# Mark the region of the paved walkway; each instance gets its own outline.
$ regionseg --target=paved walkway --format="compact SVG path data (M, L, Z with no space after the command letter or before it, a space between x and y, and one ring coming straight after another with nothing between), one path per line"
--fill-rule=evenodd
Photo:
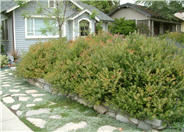
M0 121L0 131L3 132L17 132L15 131L19 132L21 131L32 132L32 130L25 125L22 121L20 121L18 117L14 114L3 104L2 103L1 101L0 103L0 116L1 114L0 118L1 116Z

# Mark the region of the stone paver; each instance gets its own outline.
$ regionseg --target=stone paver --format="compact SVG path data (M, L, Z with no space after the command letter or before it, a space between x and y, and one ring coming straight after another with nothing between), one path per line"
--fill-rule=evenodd
M10 92L16 93L20 91L19 89L11 89Z
M29 94L37 93L39 91L35 90L26 90L26 93Z
M31 110L26 113L26 117L34 115L44 114L48 114L50 112L49 109L39 109L37 110Z
M6 97L2 99L3 101L4 102L9 104L10 103L14 103L16 101L11 97Z
M31 107L35 106L35 104L27 104L26 107Z
M116 130L118 129L116 127L108 126L104 126L100 127L97 131L98 132L114 132L112 131Z
M30 98L31 97L19 97L19 101L28 101Z
M56 130L55 132L62 132L75 131L79 129L87 127L87 123L83 121L79 122L81 123L71 123L73 122L69 123L68 123L62 127Z
M10 107L14 110L18 110L21 105L22 104L15 104L17 105L13 105Z
M36 100L35 98L33 102L39 102L43 100L42 98L36 98Z
M45 96L45 94L30 94L34 97L36 97Z

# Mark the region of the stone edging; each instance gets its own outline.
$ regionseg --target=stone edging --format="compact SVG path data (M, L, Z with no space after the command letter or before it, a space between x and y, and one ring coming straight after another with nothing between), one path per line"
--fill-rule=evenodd
M88 104L87 102L80 98L74 95L63 95L71 99L76 101L81 104L82 104L91 108L94 108L94 110L101 114L105 114L116 119L117 120L124 123L128 123L136 125L139 128L145 130L151 130L153 129L160 130L164 129L168 126L162 121L157 119L149 120L144 120L144 121L129 117L128 115L123 115L119 113L115 112L113 112L108 108L104 106L100 105L99 106L95 105L93 106ZM57 94L52 91L52 87L51 84L47 83L45 80L41 79L26 79L29 83L35 86L45 90L46 91L53 94ZM58 96L61 96L63 94L58 94Z

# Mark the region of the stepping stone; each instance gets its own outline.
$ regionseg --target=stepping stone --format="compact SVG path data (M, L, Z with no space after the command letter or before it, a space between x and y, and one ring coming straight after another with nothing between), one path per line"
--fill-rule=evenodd
M17 105L13 105L10 107L14 110L18 110L20 106L20 104L15 104Z
M23 112L22 111L18 111L15 113L19 116L21 116Z
M51 105L55 105L57 103L51 102L50 101L49 107Z
M9 75L14 75L11 73L9 73Z
M5 84L1 86L6 87L12 86L8 84Z
M26 107L31 107L35 106L35 104L27 104Z
M0 95L2 95L2 91L0 91Z
M11 97L6 97L2 99L5 103L14 103L15 102L13 98Z
M31 97L19 97L19 101L26 101Z
M26 96L26 94L12 94L11 96L13 97L14 96Z
M42 119L34 118L27 118L27 120L36 126L40 128L44 128L44 127L46 123L46 121Z
M12 89L8 91L12 92L19 92L21 90L17 89Z
M79 129L84 128L87 126L87 123L83 121L79 122L81 123L71 123L73 122L65 124L64 126L60 128L53 132L62 132L75 131Z
M39 91L35 90L26 90L27 95L28 94L37 93Z
M36 97L45 96L45 94L32 94L33 97Z
M50 116L49 118L54 119L61 119L61 116L59 115L52 115L54 116Z
M112 131L117 130L117 128L107 125L108 126L103 126L98 129L97 132L114 132Z
M33 102L38 102L44 100L41 98L36 98L36 100L35 98Z
M37 110L31 110L26 113L26 117L34 115L44 114L48 114L50 112L49 109L39 109Z

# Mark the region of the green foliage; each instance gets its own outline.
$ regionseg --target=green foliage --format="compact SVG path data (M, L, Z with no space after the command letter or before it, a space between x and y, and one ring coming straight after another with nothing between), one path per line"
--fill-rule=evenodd
M0 67L2 68L8 65L8 59L6 55L1 55L0 53Z
M120 2L120 0L105 0L101 1L97 0L90 0L88 1L84 0L80 0L85 3L93 6L105 13L108 14L109 13L118 6L119 6Z
M65 47L66 40L62 38L62 39L54 41L54 42L50 41L48 42L42 43L38 43L30 47L30 49L28 53L23 55L21 63L18 64L17 69L17 73L22 76L26 78L43 78L45 74L46 74L51 71L52 71L53 67L53 65L56 61L58 56L57 54L61 54L60 50ZM60 44L63 43L62 45ZM53 44L54 43L54 46Z
M116 110L121 110L122 113L128 113L131 117L135 117L139 119L149 119L156 118L164 120L167 123L171 123L178 120L183 117L184 109L184 64L183 66L184 58L184 54L183 50L178 48L173 45L169 45L165 40L134 34L129 36L124 40L118 36L113 36L109 34L101 34L97 36L91 36L84 38L80 38L73 42L66 43L60 40L37 44L31 47L28 53L22 58L22 63L21 61L17 68L18 75L28 78L43 78L53 85L53 90L57 92L74 94L88 101L92 104L102 104Z
M160 38L164 38L173 40L180 43L180 44L184 46L184 33L174 32L170 32L166 34L160 36Z
M137 0L137 3L141 3L148 7L156 13L161 16L170 20L179 20L175 18L174 15L176 13L182 11L180 12L184 11L184 7L181 5L184 4L184 1L181 0L180 2L180 0L176 1L171 0L171 1L164 0L160 1L149 1L141 0Z
M119 18L121 19L115 19L114 23L112 23L109 27L111 33L116 34L120 34L127 35L134 32L136 30L136 26L135 21L131 20L126 20L123 18Z

